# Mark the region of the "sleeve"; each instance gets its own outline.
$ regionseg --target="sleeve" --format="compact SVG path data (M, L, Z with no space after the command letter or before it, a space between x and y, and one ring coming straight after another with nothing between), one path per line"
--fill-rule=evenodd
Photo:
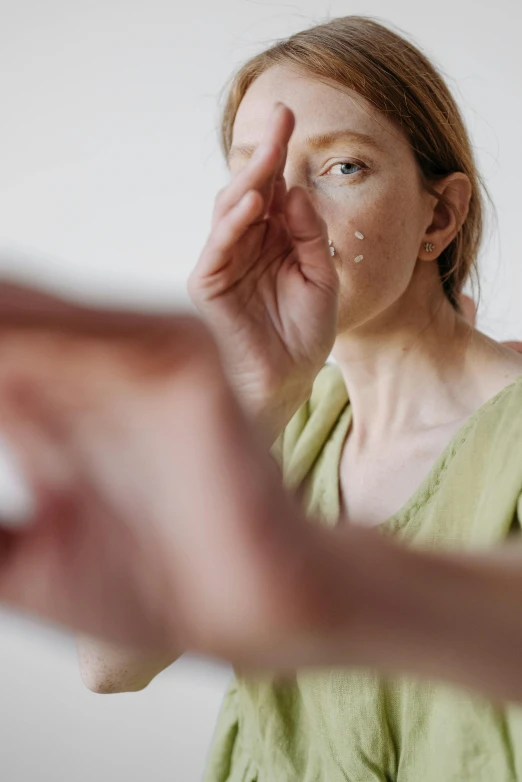
M311 396L296 412L283 432L278 438L271 450L272 455L280 466L285 486L292 490L297 489L308 473L326 441L331 430L348 401L348 394L340 371L336 365L326 364L319 373L314 383Z

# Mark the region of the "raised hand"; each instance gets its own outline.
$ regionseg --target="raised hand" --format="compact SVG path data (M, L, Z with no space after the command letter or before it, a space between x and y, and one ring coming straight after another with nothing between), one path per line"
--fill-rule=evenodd
M151 316L84 308L29 290L0 283L0 431L13 448L34 495L36 506L27 526L17 530L0 525L0 601L121 644L168 651L190 649L250 661L292 625L290 619L303 591L294 587L305 534L292 503L282 492L274 464L255 440L224 378L215 344L199 320L180 316Z
M315 377L332 348L336 333L339 281L329 250L326 225L316 211L305 189L296 186L287 192L284 174L287 148L294 126L294 116L286 106L278 103L269 119L261 142L251 158L216 198L211 231L189 283L189 292L199 311L210 326L221 349L229 376L240 397L254 413L266 411L275 435L298 404L306 400Z

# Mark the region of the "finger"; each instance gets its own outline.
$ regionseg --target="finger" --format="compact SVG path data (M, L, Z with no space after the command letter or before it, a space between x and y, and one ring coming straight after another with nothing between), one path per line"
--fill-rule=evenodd
M269 217L279 213L284 214L285 210L287 194L287 188L284 176L280 176L275 179L272 191L272 197L267 210L265 217Z
M65 415L57 415L57 409L64 400L64 396L51 388L51 393L48 392L48 382L29 377L15 377L2 379L1 394L0 426L13 451L13 464L18 472L18 479L28 494L25 501L26 507L33 510L31 521L38 515L36 509L35 486L46 486L50 492L60 493L70 488L74 481L75 468L70 447L70 438Z
M49 436L46 414L42 419L38 389L29 383L17 381L11 385L2 382L1 395L0 419L5 455L10 467L9 474L10 483L9 491L2 494L0 512L2 517L0 527L0 600L22 608L33 608L40 598L45 602L45 590L50 575L46 571L45 552L40 548L51 525L71 519L75 513L72 489L74 473L70 451L65 455ZM12 481L19 485L14 498ZM58 548L54 553L59 556Z
M172 321L172 312L160 312L152 313L85 304L70 298L63 298L58 295L0 277L0 328L13 331L20 330L20 335L25 330L31 329L36 332L60 332L85 336L125 338L133 339L141 334L160 332L166 329Z
M293 238L302 274L308 279L316 284L338 288L338 276L329 249L326 225L315 209L305 189L300 187L294 187L289 191L285 212L289 229Z
M293 131L295 122L293 113L283 104L279 104L274 110L267 123L264 134L260 143L247 165L236 175L217 201L213 216L213 226L250 190L258 190L262 195L265 201L265 209L268 209L272 194L271 189L276 176L284 170L287 145Z
M272 177L269 178L268 184L272 185L276 179L283 177L284 171L286 164L288 148L288 144L295 126L295 117L293 113L285 104L278 102L275 107L265 126L261 142L261 146L266 143L278 145L280 150L280 155L278 163Z
M286 134L280 141L282 145L283 151L280 164L275 176L270 194L267 199L267 207L266 216L273 215L279 213L284 213L287 193L286 181L284 177L288 151L288 143L295 126L295 117L292 111L288 109L287 116L287 124L285 128Z
M188 289L193 301L196 297L196 289L199 285L200 280L219 273L231 260L230 255L233 248L248 228L261 218L264 207L263 199L258 191L254 190L246 193L242 199L223 218L212 232L203 250L198 263L189 278Z
M20 460L10 441L5 435L0 435L0 528L6 528L22 526L34 516L35 510L35 501L33 492L21 465Z

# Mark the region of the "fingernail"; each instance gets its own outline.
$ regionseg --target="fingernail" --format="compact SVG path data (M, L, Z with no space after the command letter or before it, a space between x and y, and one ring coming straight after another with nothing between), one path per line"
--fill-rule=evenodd
M0 527L17 527L29 522L35 511L35 504L33 494L20 465L14 450L5 437L0 434Z

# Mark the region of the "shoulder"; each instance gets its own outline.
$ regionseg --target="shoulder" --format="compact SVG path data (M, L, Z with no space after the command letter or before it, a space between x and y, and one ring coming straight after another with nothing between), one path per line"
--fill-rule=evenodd
M490 397L483 407L488 412L491 419L497 419L498 426L502 420L510 427L522 431L522 374L513 374L513 376L504 375L503 382Z

